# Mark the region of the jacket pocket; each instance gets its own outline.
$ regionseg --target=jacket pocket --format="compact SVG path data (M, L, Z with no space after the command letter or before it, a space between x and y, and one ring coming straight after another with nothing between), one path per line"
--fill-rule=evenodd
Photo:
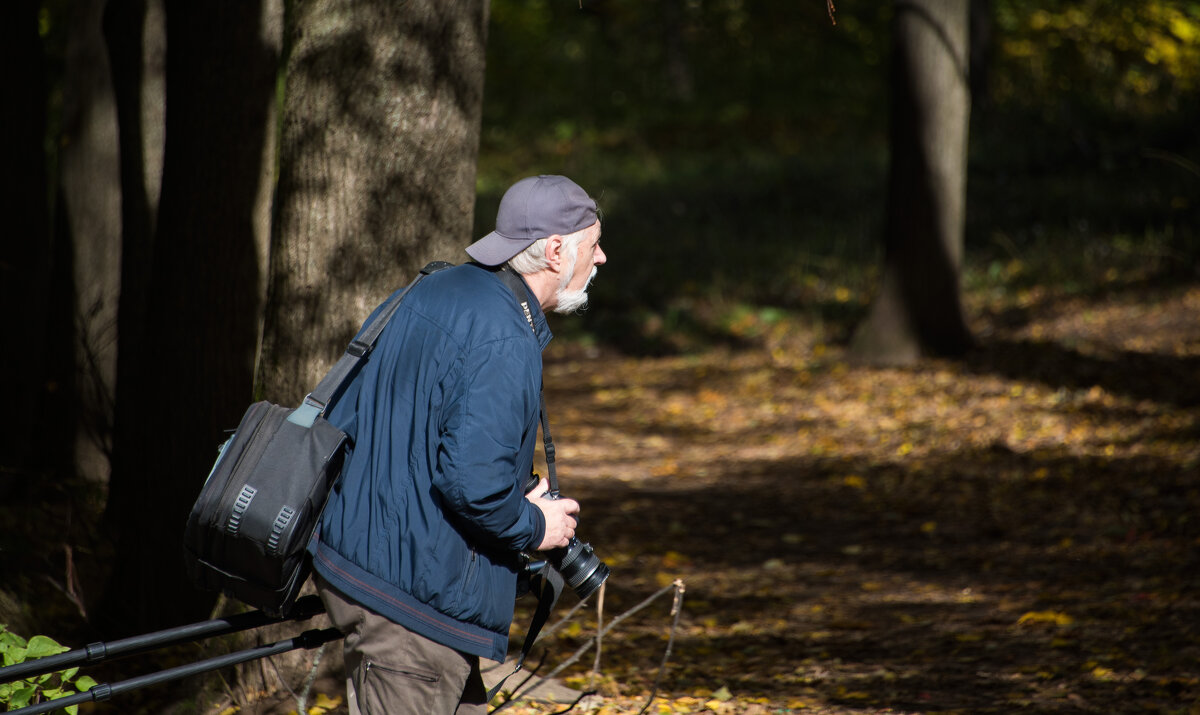
M463 576L463 581L462 592L469 593L473 590L479 566L479 556L476 550L471 546L468 552L467 561Z

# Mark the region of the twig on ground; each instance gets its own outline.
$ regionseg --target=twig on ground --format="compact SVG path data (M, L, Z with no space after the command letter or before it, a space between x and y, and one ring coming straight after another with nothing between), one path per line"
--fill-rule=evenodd
M300 695L296 698L298 706L298 712L302 715L307 712L307 698L315 681L321 659L328 643L321 645L316 651L314 655L312 665L303 685Z
M1163 150L1152 148L1143 149L1142 156L1147 158L1165 161L1174 164L1200 178L1200 165L1193 161L1179 154Z
M585 698L596 693L590 690L580 694L578 698L567 707L552 714L553 715L564 715L573 709Z
M606 583L602 583L600 587L597 603L597 626L596 651L591 673L591 678L589 684L589 690L594 687L596 677L600 670L601 654L602 647L601 636L603 625L603 608Z
M542 684L553 678L559 673L576 662L598 639L611 630L624 620L645 608L662 595L676 588L675 583L664 587L630 609L615 618L592 638L587 641L568 658L540 681L532 685L522 693L514 692L511 699L515 700L519 697L527 697Z
M82 588L73 561L73 552L70 544L62 544L65 556L65 569L64 584L47 574L43 574L44 580L64 594L67 599L71 601L81 616L86 622L87 616L84 600L81 594Z
M651 705L659 687L668 660L672 652L673 644L682 608L683 597L686 589L682 580L678 578L673 585L676 590L671 614L673 618L667 645L648 699L638 715L643 715Z

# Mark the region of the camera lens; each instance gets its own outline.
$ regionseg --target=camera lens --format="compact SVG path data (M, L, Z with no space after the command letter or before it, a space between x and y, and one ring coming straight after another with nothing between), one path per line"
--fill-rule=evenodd
M610 570L595 554L591 546L576 539L572 538L566 547L559 548L548 552L550 563L562 576L567 585L570 586L580 600L585 599L597 590L609 576Z

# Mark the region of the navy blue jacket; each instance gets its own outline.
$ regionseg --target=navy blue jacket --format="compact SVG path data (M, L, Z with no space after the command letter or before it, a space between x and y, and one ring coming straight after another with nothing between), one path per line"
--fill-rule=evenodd
M327 416L353 440L342 474L332 492L310 548L315 570L343 593L364 606L432 640L469 654L503 661L513 612L519 551L536 549L545 534L545 518L524 496L523 489L531 471L537 438L543 351L551 336L543 313L534 300L529 307L536 335L511 290L493 272L469 263L427 276L406 296L359 373Z

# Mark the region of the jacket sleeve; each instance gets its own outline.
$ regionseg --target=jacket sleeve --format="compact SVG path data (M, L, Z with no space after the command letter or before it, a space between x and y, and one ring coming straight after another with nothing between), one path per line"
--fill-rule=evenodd
M536 429L540 375L540 356L534 353L529 340L510 337L476 348L467 355L459 386L446 405L434 484L448 506L473 531L502 548L519 551L537 547L544 537L545 523L542 511L525 499L523 489L528 474L519 474L521 445L528 429Z

